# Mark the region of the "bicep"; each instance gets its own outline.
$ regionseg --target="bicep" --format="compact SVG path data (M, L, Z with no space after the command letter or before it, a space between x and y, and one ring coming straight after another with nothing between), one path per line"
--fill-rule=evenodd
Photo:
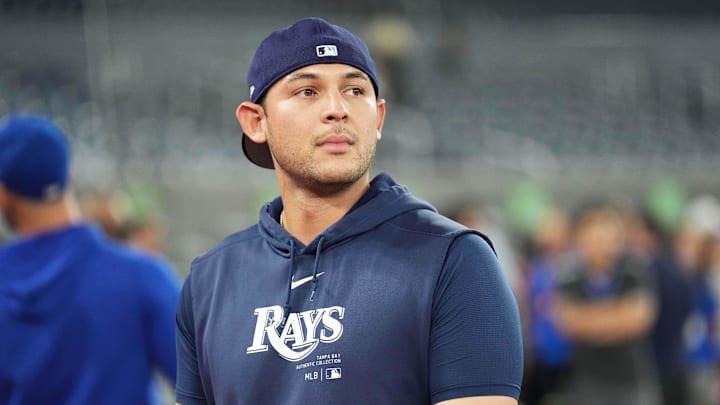
M449 251L435 291L433 302L433 323L431 333L431 380L432 400L438 402L454 398L481 396L500 396L519 397L523 363L521 326L517 304L496 257L486 242L476 235L464 235L456 239Z

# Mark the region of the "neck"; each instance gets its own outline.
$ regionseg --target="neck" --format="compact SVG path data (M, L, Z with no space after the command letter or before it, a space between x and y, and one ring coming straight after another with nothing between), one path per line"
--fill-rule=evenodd
M79 210L75 201L70 195L67 194L59 200L48 203L42 202L26 201L18 202L14 211L13 220L17 233L22 236L30 236L54 231L80 222L80 217Z
M369 175L366 175L346 188L330 195L319 195L302 188L291 187L286 184L280 183L280 192L283 203L283 225L287 231L304 244L308 244L327 228L342 218L363 195L369 188Z

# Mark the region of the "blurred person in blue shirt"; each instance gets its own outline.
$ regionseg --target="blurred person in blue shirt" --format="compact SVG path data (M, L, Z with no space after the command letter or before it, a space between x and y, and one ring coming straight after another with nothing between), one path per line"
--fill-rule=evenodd
M689 405L688 378L688 367L685 352L683 329L690 313L691 305L691 295L690 280L687 273L682 266L670 235L664 232L655 219L647 211L641 214L629 216L629 242L633 251L645 257L650 264L651 275L655 278L657 289L657 318L651 330L651 340L663 405Z
M685 353L689 368L689 383L691 403L695 405L714 405L720 401L718 374L718 365L720 365L720 350L718 350L718 318L720 302L711 284L710 259L713 236L707 225L711 219L707 212L695 213L692 203L688 208L684 221L675 238L675 247L681 266L690 279L691 307L690 315L684 327Z
M575 399L570 403L588 405L657 405L659 397L648 335L656 316L656 292L646 259L628 250L624 218L620 211L610 205L601 203L592 205L583 210L575 226L576 253L569 257L559 278L556 305L558 327L573 341L572 395Z
M528 341L529 365L526 369L526 379L523 388L523 401L529 405L545 403L552 396L557 397L565 394L567 389L567 380L572 362L572 345L568 337L560 331L553 313L553 304L556 298L556 287L560 263L570 248L570 224L566 214L561 209L553 209L546 213L533 237L534 252L529 261L527 272L528 316Z
M0 124L0 214L17 236L0 247L0 403L11 405L51 404L148 404L156 402L153 374L158 369L170 380L175 380L174 313L179 294L179 283L170 267L163 261L143 255L109 241L98 228L82 221L73 195L69 190L70 145L62 132L51 121L35 116L12 116Z

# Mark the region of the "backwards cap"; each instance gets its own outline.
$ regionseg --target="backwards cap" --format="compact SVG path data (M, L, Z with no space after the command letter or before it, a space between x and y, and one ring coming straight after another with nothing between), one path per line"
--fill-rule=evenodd
M49 120L35 116L11 116L4 122L0 124L0 182L12 193L35 200L46 201L54 200L61 196L68 183L70 159L70 145L60 129Z
M256 103L274 83L289 73L306 66L317 64L344 64L356 67L368 75L372 82L376 95L378 94L378 82L375 63L370 56L368 48L362 40L346 29L319 18L305 18L287 27L275 31L262 41L256 51L247 76L250 101ZM274 165L267 143L258 144L243 134L242 146L246 157L253 163L264 168L273 169Z

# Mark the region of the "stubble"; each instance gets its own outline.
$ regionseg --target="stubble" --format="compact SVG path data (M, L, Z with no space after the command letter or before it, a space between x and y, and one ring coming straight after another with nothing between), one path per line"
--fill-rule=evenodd
M367 174L375 155L376 147L376 142L362 142L359 134L343 125L337 125L324 132L311 137L307 146L310 153L299 148L295 149L279 148L271 140L275 139L271 130L268 137L268 146L276 161L276 165L289 176L294 183L318 195L334 195L346 190ZM356 150L349 162L338 168L332 168L326 160L322 162L318 161L316 155L317 142L332 134L343 134L350 137L355 142L353 146ZM348 159L342 156L337 159Z

